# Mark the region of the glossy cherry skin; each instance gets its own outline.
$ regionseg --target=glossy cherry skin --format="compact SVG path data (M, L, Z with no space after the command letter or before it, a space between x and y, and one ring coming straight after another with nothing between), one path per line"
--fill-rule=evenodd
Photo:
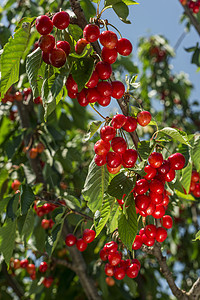
M69 26L70 18L69 14L67 12L63 11L59 12L55 13L55 14L52 19L53 25L57 28L62 30L67 28Z
M165 209L163 205L161 204L159 205L157 205L155 210L153 214L152 215L155 219L159 219L163 217L165 213Z
M113 276L114 274L114 266L112 266L108 263L107 263L104 268L105 274L108 276Z
M34 264L28 264L28 266L26 268L28 274L31 275L34 273L36 268Z
M114 271L114 276L117 280L121 280L125 277L126 273L124 269L125 268L120 267L116 267Z
M158 227L157 230L156 236L156 240L161 243L167 238L167 233L166 229L162 228L163 227Z
M37 31L42 35L48 35L53 29L53 24L49 17L45 15L43 15L38 17L37 16L35 24L36 26Z
M76 245L77 249L81 252L85 251L87 247L87 243L81 238L76 241Z
M108 126L103 126L100 131L100 136L102 140L106 141L110 141L115 137L116 133L115 127L114 129L112 126L106 125Z
M22 259L20 262L20 267L23 268L27 268L28 264L28 260L26 259Z
M170 170L170 162L167 160L163 160L163 161L162 165L158 168L157 169L158 172L163 175L167 174Z
M121 259L121 256L119 252L117 251L114 253L112 253L108 255L108 258L110 265L115 266L116 266L120 263Z
M83 107L88 105L89 103L88 99L87 98L87 89L85 88L83 88L80 93L77 94L77 99L80 105L83 106Z
M150 191L149 195L153 203L155 203L157 205L162 203L163 201L163 194L161 194Z
M164 177L165 181L170 182L175 178L176 174L175 170L172 168L171 168L168 173L164 175Z
M117 35L113 32L109 30L105 31L103 31L100 35L99 39L101 44L105 47L110 49L114 49L117 45L118 40Z
M68 234L65 239L65 244L70 247L71 247L76 244L77 239L76 238L73 234Z
M46 52L42 52L42 59L45 63L50 65L51 63L50 62L50 58L49 60L50 53Z
M162 165L163 161L163 157L161 153L156 152L152 152L154 153L151 153L148 159L150 165L154 168L158 168Z
M78 93L78 86L74 79L73 78L71 74L68 76L65 86L66 85L67 90L73 93Z
M101 139L102 140L99 140L95 143L94 148L95 153L98 155L105 155L109 152L110 148L110 143Z
M58 41L57 44L57 48L61 48L66 54L66 56L70 56L69 55L71 48L70 44L66 41Z
M82 38L78 40L75 46L75 52L80 55L83 51L89 42L84 38Z
M107 163L107 165L111 168L117 168L121 163L121 158L120 154L119 154L115 152L108 152L106 157Z
M87 243L91 243L95 238L96 234L94 230L89 229L85 229L83 233L83 235L82 239Z
M193 170L192 172L191 181L194 182L198 182L200 180L200 176L198 172Z
M141 195L147 192L149 188L149 184L147 180L143 178L137 181L136 182L134 189L134 190L137 194Z
M43 219L41 223L41 225L44 229L48 229L49 227L49 220L45 219Z
M100 95L104 97L108 97L112 95L112 90L113 92L112 85L107 81L100 81L97 85L97 89Z
M129 278L136 278L139 272L139 266L135 263L133 264L132 264L127 268L126 273Z
M164 215L161 221L163 227L164 227L168 229L172 228L173 224L173 220L172 220L171 216L167 215Z
M149 196L145 195L139 195L135 197L135 204L138 209L142 211L145 211L148 207L150 203L151 200Z
M147 174L143 177L148 180L149 180L153 179L156 175L157 174L157 170L150 165L146 165L144 169L144 170Z
M96 87L95 88L91 88L87 90L87 100L90 102L88 103L93 103L98 102L101 96L100 95Z
M149 205L145 211L145 212L147 215L151 215L155 212L156 206L156 204L155 203L151 201Z
M150 191L151 191L155 193L162 194L164 191L164 184L160 181L156 179L152 179L149 185Z
M155 242L155 238L147 237L146 234L143 234L142 237L143 244L144 244L149 247L152 247L153 246Z
M140 125L144 127L145 126L147 126L150 122L152 117L151 116L150 112L146 111L142 111L138 113L137 117L137 121Z
M110 65L111 64L106 63L108 62L101 61L97 63L96 66L95 70L96 70L100 79L103 80L109 79L112 73L112 69Z
M198 198L200 197L200 184L196 183L195 186L195 188L193 192L193 195Z
M126 122L126 118L125 116L121 114L119 114L115 115L112 119L111 124L115 129L119 129L124 126Z
M98 26L94 24L89 24L87 25L86 25L83 31L83 35L86 40L91 43L97 41L100 35L100 31Z
M105 244L103 249L109 254L111 253L115 253L116 252L118 248L118 244L114 241L111 241Z
M135 239L132 245L132 250L136 250L140 249L143 243L142 241L142 237L140 235L136 235Z
M113 81L112 84L112 97L116 99L119 99L123 97L121 96L123 96L125 92L125 88L124 84L120 81Z
M40 47L43 52L49 52L54 48L55 44L55 40L54 36L49 34L50 35L45 35L41 36L38 42L39 47Z
M46 272L48 268L48 264L45 262L41 262L39 268L39 270L41 273L45 273Z
M110 96L108 97L102 97L102 95L98 101L98 104L104 107L108 106L109 105L111 101L111 97Z
M118 54L116 48L112 49L111 49L104 47L103 48L101 54L102 60L110 64L112 64L117 60L117 56Z
M99 254L102 261L104 261L108 260L108 253L103 249L101 249Z
M122 154L122 158L123 162L130 167L134 167L135 164L137 160L138 155L136 150L132 149L128 149Z
M21 184L22 183L18 180L16 179L12 182L11 187L13 190L14 191L18 190Z
M98 84L99 78L97 71L94 70L89 80L86 85L86 87L91 88L93 88Z
M66 53L60 48L54 48L50 53L49 58L50 62L54 67L59 68L63 66L65 64L66 60Z
M150 238L154 238L155 240L157 230L155 225L151 224L147 225L145 227L145 235Z
M126 117L126 122L124 126L123 127L124 130L128 132L134 132L136 130L137 126L137 120L133 117L128 117L130 116Z
M47 288L51 288L49 287L51 286L53 282L53 278L51 277L48 277L44 278L43 282L42 280L43 285Z
M117 47L117 51L120 55L127 56L131 54L132 50L132 46L131 42L127 39L126 38L122 38L118 40Z
M120 154L124 153L126 151L127 147L126 140L125 142L124 138L120 137L114 137L111 142L111 146L114 152L116 152Z
M105 156L103 155L95 155L95 156L94 160L97 166L102 166L106 164L106 154Z
M185 157L180 153L175 153L171 155L168 158L169 162L170 160L171 168L173 168L174 170L178 170L183 169L183 168L185 164Z
M140 271L141 265L141 264L138 259L135 258L131 260L132 265L133 264L137 264L139 268Z
M114 168L112 168L107 165L107 169L109 173L114 174L116 174L120 171L121 167L121 163L118 167Z

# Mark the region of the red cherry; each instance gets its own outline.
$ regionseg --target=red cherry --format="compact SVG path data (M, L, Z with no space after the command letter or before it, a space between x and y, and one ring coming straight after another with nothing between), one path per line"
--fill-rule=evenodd
M126 122L124 126L123 127L124 130L128 132L134 132L136 130L137 126L137 120L133 117L128 116L127 118L126 116Z
M190 9L193 9L195 5L195 2L193 1L189 1L188 6Z
M94 88L89 88L87 91L87 99L89 103L94 103L99 101L100 97L99 93L96 87Z
M157 174L157 170L150 165L146 165L144 169L144 170L147 174L143 177L148 180L149 180L153 179L156 175Z
M151 201L148 207L145 211L146 214L148 215L152 215L154 212L156 208L156 204L152 201Z
M45 262L41 262L39 268L39 270L41 273L45 273L46 272L48 268L48 264Z
M35 24L36 26L37 31L42 35L48 35L53 29L53 24L49 17L45 15L43 15L38 17L37 16Z
M122 280L125 276L126 274L124 268L120 267L118 267L114 269L114 277L118 280Z
M39 217L42 217L45 213L45 209L44 211L43 206L39 207L38 207L36 212Z
M57 48L61 48L66 54L66 56L70 56L69 55L71 49L70 44L66 41L58 41L57 44Z
M49 287L51 286L53 282L53 278L51 277L48 277L44 278L43 282L42 280L43 285L47 288L51 288Z
M140 235L136 235L135 239L132 245L132 250L136 250L140 249L143 243L142 241L142 237Z
M118 248L118 244L114 241L111 241L105 244L103 249L105 249L103 250L107 252L105 253L111 254L109 253L114 253L116 252Z
M82 38L78 40L75 46L75 52L80 55L83 51L89 42L84 38Z
M94 70L89 80L86 85L86 87L91 88L93 88L98 84L99 78L97 71Z
M106 97L108 97L112 95L112 85L108 82L106 81L102 81L97 84L97 89L101 96Z
M149 185L150 191L151 191L155 193L162 194L164 190L164 184L160 181L156 179L152 179Z
M140 237L141 236L145 233L145 229L143 228L141 228L139 232Z
M88 105L89 103L88 99L87 98L87 89L85 88L83 88L80 93L77 94L77 99L80 105L83 106L83 107Z
M100 79L103 80L109 79L112 73L112 69L110 65L111 64L106 63L108 62L101 61L97 63L96 66L95 70L96 70Z
M124 153L126 151L127 147L126 140L125 142L124 138L120 137L114 137L111 142L111 146L114 152L116 152L120 154Z
M141 265L138 259L135 258L131 260L132 264L137 264L139 268L140 271Z
M155 240L157 230L155 225L151 224L147 225L145 227L145 235L150 238L154 238Z
M163 160L163 161L162 165L158 168L157 167L157 171L161 174L165 175L166 174L170 171L170 162L167 160Z
M41 36L38 42L39 47L40 47L43 52L49 52L54 48L55 44L55 39L53 35L44 35L42 36Z
M65 64L66 60L66 53L60 48L55 48L50 52L49 59L51 64L55 67L59 68L61 67Z
M95 143L94 148L95 153L98 155L105 155L109 152L110 148L110 143L101 139L102 140L99 140Z
M18 190L21 184L22 183L18 180L16 179L12 182L11 187L14 191Z
M112 253L108 255L108 258L110 265L115 266L116 266L120 263L121 259L121 256L119 252L117 251L114 253Z
M52 211L52 207L50 203L46 203L43 205L43 209L45 213L46 214L47 214Z
M193 170L192 172L191 181L194 182L198 182L200 180L200 176L198 172Z
M108 258L108 253L103 249L101 249L99 254L102 261L106 261Z
M150 191L149 195L151 199L151 201L157 205L162 203L163 201L163 194L161 194Z
M34 264L28 264L28 266L26 268L28 274L31 275L35 272L35 268L36 269Z
M170 182L175 178L176 174L175 170L172 168L171 168L167 174L166 173L164 177L165 181Z
M171 155L170 155L168 159L170 161L171 167L172 168L175 170L178 170L183 169L183 168L185 164L185 157L180 153L175 153Z
M69 24L70 20L70 17L68 13L64 11L59 12L55 13L55 14L52 19L53 25L57 28L62 30L67 28Z
M114 274L114 266L112 266L108 263L107 263L104 268L105 274L108 276L113 276Z
M97 166L102 166L106 164L106 154L105 156L103 155L95 155L95 156L94 160Z
M118 54L116 48L111 49L104 47L103 48L101 54L102 60L110 64L112 64L117 60L117 56Z
M82 239L87 243L91 243L95 238L96 234L94 230L89 229L85 229L83 233L83 235Z
M145 195L139 195L135 197L135 204L138 209L142 211L145 211L148 207L150 203L151 200L149 196Z
M114 138L116 134L116 130L111 126L103 126L100 131L100 135L101 139L105 141L109 141L113 139Z
M108 31L103 31L100 35L99 39L101 44L105 47L110 49L114 49L117 45L118 40L117 36L114 32L107 30Z
M198 14L199 10L199 5L195 4L193 8L194 9L192 9L194 14Z
M163 217L165 213L165 209L163 205L161 204L159 205L157 205L155 210L153 214L152 215L155 219L159 219Z
M125 161L125 165L126 164L130 167L134 167L135 164L137 160L138 155L136 150L132 149L127 149L122 155L122 159L124 163Z
M22 259L20 262L20 267L23 268L27 268L28 264L29 263L27 259Z
M49 60L50 53L48 52L42 52L42 59L45 63L50 65L51 63L50 62L50 58Z
M83 35L86 40L91 43L93 43L93 42L97 41L100 35L100 31L98 26L94 24L89 24L87 25L86 25L83 31Z
M104 107L108 106L109 105L111 101L111 97L110 96L108 97L102 97L98 100L98 104Z
M127 268L126 273L129 278L136 278L139 272L139 266L135 263L133 264L132 264Z
M196 183L195 186L195 188L193 192L193 195L198 198L200 197L200 184Z
M125 116L121 114L119 114L115 115L112 119L111 124L115 129L119 129L124 126L126 122L126 118Z
M14 259L13 266L15 270L20 268L21 267L20 264L20 260L18 259Z
M158 227L157 230L156 236L156 240L161 243L167 238L167 233L166 229L162 228L163 227Z
M120 268L121 266L126 272L127 267L130 266L131 263L129 259L125 259L127 260L121 260L120 264Z
M127 56L131 54L132 50L132 46L131 42L127 39L126 38L122 38L118 40L117 47L117 51L120 55Z
M195 182L191 181L190 188L190 189L189 193L194 191L195 189Z
M125 88L124 84L120 81L113 81L112 84L112 97L118 99L122 98L122 96L123 96L125 92Z
M147 180L143 178L137 181L136 182L134 189L134 190L137 194L141 195L147 192L149 188L149 184Z
M65 244L70 247L76 244L77 239L76 238L73 234L68 234L65 239Z
M41 223L41 225L44 229L48 229L49 227L49 220L45 219L43 219Z
M161 153L156 152L152 152L154 153L151 153L148 159L150 165L154 168L158 168L162 165L163 161L163 157Z
M165 214L161 220L162 226L168 229L172 228L173 224L173 221L171 217L172 216L166 215Z
M120 154L119 154L115 152L108 152L106 157L107 165L111 168L117 168L121 163L121 158Z
M114 174L116 174L120 171L121 167L121 163L118 167L114 168L112 168L107 165L107 169L109 173Z
M152 117L151 116L150 112L146 111L142 111L138 113L137 117L137 121L140 125L144 127L145 126L147 126L150 122Z
M81 252L85 251L87 247L87 243L81 238L76 241L76 245L77 249Z
M152 247L153 246L155 242L155 238L147 237L146 234L143 234L142 236L142 240L145 245L149 247Z

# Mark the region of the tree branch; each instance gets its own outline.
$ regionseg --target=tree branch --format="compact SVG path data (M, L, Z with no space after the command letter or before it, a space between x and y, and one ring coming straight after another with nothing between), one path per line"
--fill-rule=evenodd
M186 15L188 17L195 28L199 36L200 36L200 25L197 19L192 13L188 6L186 5L183 6L182 4L183 7Z

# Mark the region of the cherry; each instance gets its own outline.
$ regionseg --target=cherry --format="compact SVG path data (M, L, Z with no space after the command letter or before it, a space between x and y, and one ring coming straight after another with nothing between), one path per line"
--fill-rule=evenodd
M53 282L53 278L51 277L47 277L45 278L44 278L42 282L43 284L46 288L50 288Z
M100 135L101 139L105 141L109 141L113 139L115 137L116 133L116 132L115 128L114 128L110 126L103 126L100 131Z
M108 253L103 249L101 249L99 254L102 261L106 261L108 258Z
M149 180L153 179L156 175L157 174L157 170L150 165L146 165L144 169L144 170L147 174L143 177L148 180Z
M43 144L44 143L39 142L41 143L38 143L37 147L35 148L37 148L37 152L40 153L42 153L44 151L45 147Z
M121 256L119 252L117 251L114 253L112 253L108 255L108 259L111 266L116 266L120 263L121 259Z
M23 99L23 96L21 92L19 91L17 91L14 96L15 100L20 101L24 100ZM12 101L11 100L11 102L12 102Z
M123 127L124 130L128 132L134 132L136 130L137 126L137 120L133 117L128 116L127 118L126 116L126 122L124 126Z
M45 211L42 206L40 207L38 207L36 212L39 217L42 217L45 213Z
M147 180L143 178L144 179L141 179L137 181L136 182L134 189L135 192L140 195L145 193L147 192L149 188L149 184Z
M85 88L83 88L80 93L77 94L77 99L80 105L83 106L83 107L88 105L89 103L88 99L87 98L87 89Z
M97 71L94 70L88 82L87 81L86 87L90 88L94 88L97 84L99 80L99 77Z
M23 268L27 268L28 264L28 260L26 259L22 259L20 262L20 267Z
M119 129L125 125L126 121L126 117L122 114L119 114L115 115L112 119L111 124L115 129Z
M102 97L98 100L98 104L99 104L104 107L109 105L111 101L111 97L110 96L108 97Z
M165 209L163 205L162 204L158 204L160 205L157 205L155 210L153 214L152 215L155 219L159 219L163 217L165 213Z
M146 234L143 234L142 236L142 240L145 245L149 247L152 247L153 246L155 242L155 238L147 237Z
M64 11L59 12L55 13L55 14L52 19L53 25L57 28L62 30L67 28L69 25L70 21L70 17L68 13Z
M55 46L55 39L53 35L45 35L41 36L38 42L39 47L40 47L43 52L50 52Z
M152 179L152 181L151 181L149 186L150 190L151 191L155 193L162 194L164 190L164 184L160 181L157 179Z
M25 96L29 96L27 95L31 94L32 91L31 88L24 88L23 92Z
M18 190L21 184L22 183L18 180L16 179L12 182L11 187L14 191Z
M37 16L35 24L36 26L37 31L42 35L48 35L53 29L53 24L49 17L45 15L43 15L38 17Z
M108 276L113 276L114 274L114 266L112 266L108 263L107 263L104 268L105 274Z
M99 101L100 97L99 93L96 87L95 88L91 88L87 90L87 99L89 103L94 103Z
M127 147L126 140L125 142L124 138L120 137L114 137L111 142L111 146L114 152L116 152L120 154L124 153L126 151Z
M132 166L133 168L137 160L138 155L136 150L132 149L127 149L122 155L122 164L123 162L131 168Z
M87 247L87 243L81 238L82 239L78 239L76 242L76 245L77 249L81 252L85 251Z
M114 277L118 280L122 280L125 276L126 274L124 268L120 267L118 267L114 269Z
M98 26L94 24L89 24L87 25L86 25L83 31L83 35L86 40L91 43L92 43L98 40L98 39L100 35L100 30Z
M120 264L120 268L121 266L125 271L129 265L130 266L131 263L129 259L125 259L127 260L121 260Z
M151 224L147 225L145 227L145 235L150 238L154 238L155 240L157 230L155 225Z
M185 157L180 153L175 153L171 155L168 158L169 162L170 160L171 168L173 168L175 170L179 170L183 168L185 164Z
M41 273L45 273L46 272L48 268L48 264L45 262L41 262L39 268L39 270Z
M108 152L106 157L107 165L111 168L117 168L121 163L121 158L120 154L119 154L115 152Z
M50 58L49 60L50 53L48 52L42 52L42 59L45 63L50 65L51 63L50 62Z
M41 223L41 225L44 229L48 229L49 227L49 220L45 219L43 219Z
M199 173L198 172L193 170L192 172L191 181L194 182L198 182L200 179Z
M22 266L20 264L20 260L18 259L14 259L13 264L14 269L18 269Z
M111 277L106 277L106 279L105 280L107 285L110 286L114 286L115 284L115 280Z
M116 174L120 171L121 167L121 163L118 167L114 168L112 168L107 165L107 169L109 173L114 174Z
M71 49L70 44L66 41L58 41L57 44L57 48L61 48L66 54L66 56L70 56L69 55Z
M135 258L131 260L132 264L137 264L139 268L140 271L141 265L138 259Z
M154 153L151 153L148 159L149 164L154 168L159 168L161 166L163 162L163 158L162 154L157 152L152 152Z
M147 126L150 122L152 117L151 116L150 112L146 111L142 111L138 113L137 117L137 121L140 125L144 127L145 126Z
M141 236L145 233L145 229L143 228L141 228L139 232L140 237Z
M31 275L35 272L35 268L36 269L34 264L28 264L28 265L26 269L28 274Z
M118 40L117 36L114 32L107 30L108 31L103 31L100 35L99 39L101 44L105 47L110 49L114 49L117 45Z
M132 245L132 250L136 250L140 249L143 243L142 241L142 237L140 235L136 235L135 239Z
M85 229L83 233L83 235L82 239L87 243L91 243L95 238L96 234L94 230L89 229Z
M96 70L100 79L103 80L109 79L112 73L112 69L110 65L111 64L106 63L108 62L101 61L97 63L96 66L95 70Z
M199 6L196 4L195 4L192 10L194 14L197 14L199 11Z
M166 173L164 177L165 181L170 182L174 179L176 174L174 169L171 168L167 174Z
M150 191L149 195L153 203L155 203L157 205L162 203L163 201L163 194L161 194Z
M162 226L168 229L172 228L173 224L173 221L171 217L172 216L166 215L165 214L161 220Z
M133 264L132 264L127 268L126 273L129 278L136 278L139 272L139 266L135 263Z
M145 211L146 214L148 215L152 215L154 212L156 208L156 204L152 201L151 201L148 207Z
M112 97L118 99L122 98L122 95L123 97L125 91L125 87L123 83L119 81L113 81L112 84Z
M51 64L55 67L59 68L61 67L65 64L66 60L66 53L60 48L55 48L50 52L49 59Z
M31 159L35 159L36 158L38 153L37 148L31 148L29 152L29 156Z
M105 155L109 152L110 148L110 143L101 139L102 140L99 140L95 143L94 148L95 153L98 155Z
M106 164L106 154L105 156L103 155L95 155L95 156L94 160L97 166L102 166Z
M117 47L117 51L120 55L127 56L131 54L132 50L132 46L131 42L127 39L126 38L122 38L118 40Z
M158 169L157 167L157 171L161 174L165 175L166 174L170 171L170 162L168 160L164 160L162 164Z
M135 197L135 204L138 209L142 211L145 211L148 207L150 203L151 200L149 196L145 195L139 195Z
M198 198L200 197L200 184L196 183L195 186L195 188L193 192L193 195Z
M156 240L161 243L167 238L167 233L166 229L162 228L163 227L158 227L157 230L156 236Z
M111 241L105 244L103 249L105 249L103 250L107 252L105 253L111 254L109 253L114 253L116 252L118 248L118 244L114 241Z
M195 190L195 182L191 181L190 188L190 192L191 192Z
M112 95L112 86L109 82L105 81L102 81L97 84L97 89L101 96L106 97L108 97Z
M68 234L65 239L65 244L70 247L76 244L77 239L76 238L73 234Z
M104 47L103 46L101 54L102 60L110 64L112 64L117 60L117 56L118 54L116 48L111 49Z

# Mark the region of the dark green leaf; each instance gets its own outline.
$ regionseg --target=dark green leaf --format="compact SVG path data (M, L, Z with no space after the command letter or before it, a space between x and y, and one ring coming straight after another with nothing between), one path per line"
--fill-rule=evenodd
M17 136L10 137L10 139L5 143L5 147L4 148L9 159L12 158L21 144L22 140L22 134L18 134Z
M16 217L16 214L18 207L20 196L20 194L18 193L13 196L12 197L9 202L8 204L6 214L7 212L7 217L11 218L13 221Z
M14 221L12 221L9 217L4 224L0 229L0 251L3 255L6 263L9 264L10 260L10 259L12 256L13 251L15 244L16 226L16 220Z
M88 81L91 76L93 70L94 62L93 58L89 57L83 58L74 60L73 65L71 72L74 79L78 86L78 90L79 92L83 89L85 85Z
M34 229L35 215L32 208L30 208L27 214L22 216L18 218L18 226L19 232L22 238L23 236L27 242L29 239Z
M120 3L113 4L112 7L115 12L121 20L126 22L130 24L130 21L127 20L127 18L129 14L129 9L127 5L123 2L118 2Z
M150 147L150 142L148 141L140 141L138 144L138 151L140 155L143 158L141 159L147 160L152 151L152 150L154 146L152 144Z
M77 198L72 195L68 195L63 197L65 198L63 199L66 203L67 206L72 209L81 208L81 204Z
M108 191L107 189L108 194L118 199L122 199L123 195L126 194L127 194L133 189L134 185L133 178L128 178L125 174L121 172L122 173L117 174L111 181L108 187Z
M27 214L28 211L30 207L33 203L35 199L35 196L30 186L28 185L22 185L21 187L22 191L21 196L21 211L22 215Z
M50 257L53 252L56 246L61 235L64 222L64 219L63 222L59 224L55 225L54 226L52 230L51 235L47 237L46 246L46 251Z

